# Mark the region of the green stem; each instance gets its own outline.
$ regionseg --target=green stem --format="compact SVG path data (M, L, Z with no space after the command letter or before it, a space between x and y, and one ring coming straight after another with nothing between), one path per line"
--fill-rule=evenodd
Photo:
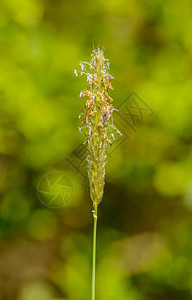
M90 299L95 300L95 277L96 261L96 240L97 224L97 204L94 205L94 210L93 214L94 220L93 237L93 249L92 266L92 298Z

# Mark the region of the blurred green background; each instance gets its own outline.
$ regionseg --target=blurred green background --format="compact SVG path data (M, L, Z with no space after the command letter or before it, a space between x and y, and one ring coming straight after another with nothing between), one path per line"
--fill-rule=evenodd
M120 124L127 138L108 158L104 199L99 207L96 300L192 300L192 143L192 69L192 2L188 0L179 1L167 0L94 1L82 0L1 0L0 9L0 199L0 300L49 300L53 299L80 300L91 299L92 205L84 177L65 161L83 141L83 136L78 133L79 120L78 115L83 102L78 93L86 86L86 79L73 74L81 60L89 61L92 49L98 45L105 46L105 54L112 64L110 72L115 78L113 85L115 89L111 94L117 107L134 91L154 113L147 115L138 123L138 109L133 112L136 129ZM65 206L56 209L46 206L40 201L37 187L44 175L51 172L63 172L73 186L72 196ZM124 106L124 118L128 110Z

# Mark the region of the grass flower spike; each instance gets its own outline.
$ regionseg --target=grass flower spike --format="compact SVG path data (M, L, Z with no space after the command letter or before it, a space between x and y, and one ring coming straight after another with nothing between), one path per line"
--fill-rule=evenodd
M96 245L97 208L102 199L104 190L105 180L106 151L108 146L112 146L112 142L115 138L114 133L121 134L115 127L113 123L113 111L117 111L112 104L113 100L109 95L109 90L114 90L110 82L115 78L109 74L109 60L104 57L104 53L102 49L98 48L92 51L90 63L86 62L80 62L80 71L74 70L75 75L85 75L87 80L87 86L84 90L80 92L80 97L86 99L83 107L79 116L80 118L83 117L82 123L78 131L82 132L83 127L85 132L85 139L84 143L87 147L88 151L87 157L89 185L90 189L90 196L93 202L94 231L93 242L93 258L92 281L92 300L95 300L95 267Z
M106 157L106 150L107 146L112 146L112 140L114 140L114 129L118 134L122 134L113 126L113 118L112 113L116 110L112 104L113 99L109 96L108 91L113 89L110 81L115 78L108 73L109 65L109 60L105 59L103 51L99 48L92 52L90 63L84 62L80 62L81 71L74 70L75 75L78 76L78 72L81 75L86 75L88 84L87 88L80 92L80 97L85 97L86 99L84 107L81 111L80 117L83 117L83 121L79 129L82 133L82 127L85 127L85 136L86 136L84 144L86 144L88 151L87 162L88 160L88 173L90 189L90 195L95 209L102 199L104 188L105 169Z

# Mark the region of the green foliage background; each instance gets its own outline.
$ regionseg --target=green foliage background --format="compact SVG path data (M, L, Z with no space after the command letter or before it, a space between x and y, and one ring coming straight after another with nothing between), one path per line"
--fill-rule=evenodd
M192 120L191 116L192 106L192 66L192 4L190 0L177 1L169 0L92 1L62 0L1 0L0 9L0 199L0 300L42 300L55 299L78 300L90 299L91 289L92 204L82 177L66 164L66 157L84 140L78 131L79 122L78 115L83 103L78 93L86 86L86 80L75 76L73 72L81 60L89 60L93 45L104 45L106 57L111 60L111 73L115 78L113 85L115 89L111 94L117 107L133 90L154 112L153 116L142 121L135 132L108 159L104 199L99 207L97 274L97 300L187 300L192 298L192 244L191 240L192 224ZM38 199L37 186L41 176L53 171L62 171L73 183L73 194L69 203L61 209L52 209L45 206Z

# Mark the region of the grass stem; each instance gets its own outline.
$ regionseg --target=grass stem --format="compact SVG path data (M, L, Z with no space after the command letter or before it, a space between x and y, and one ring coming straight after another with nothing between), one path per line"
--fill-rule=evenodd
M95 300L95 279L96 275L95 277L96 269L96 241L97 225L97 204L95 204L93 215L94 220L93 237L93 248L92 265L92 298L90 299Z

